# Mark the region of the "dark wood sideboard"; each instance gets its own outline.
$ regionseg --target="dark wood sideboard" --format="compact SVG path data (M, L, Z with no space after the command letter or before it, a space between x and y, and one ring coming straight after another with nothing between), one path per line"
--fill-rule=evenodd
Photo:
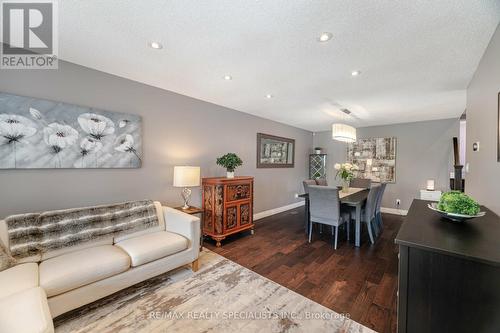
M254 226L253 219L253 177L240 177L231 178L202 178L202 184L203 188L202 199L204 215L203 222L203 234L210 237L215 240L217 248L221 246L221 241L229 235L251 229L252 235Z
M427 207L428 201L414 200L406 218L396 238L396 242L399 246L398 333L444 332L474 332L479 333L500 332L500 217L485 207L480 208L487 213L484 217L461 223L448 221Z

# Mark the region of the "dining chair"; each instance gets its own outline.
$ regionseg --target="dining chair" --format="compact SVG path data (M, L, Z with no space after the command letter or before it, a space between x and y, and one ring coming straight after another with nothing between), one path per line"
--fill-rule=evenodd
M303 181L303 185L305 193L309 193L308 187L312 185L317 185L315 180L313 179L308 179Z
M309 188L310 216L309 233L309 244L312 239L312 229L314 223L318 223L321 225L328 225L332 227L332 235L334 239L333 247L337 250L338 234L339 226L349 221L350 217L346 217L346 213L341 212L341 206L339 198L338 187L332 187L315 185L311 185ZM347 223L347 235L349 238L349 223Z
M355 178L350 181L350 187L357 188L370 188L371 184L371 179L357 178Z
M328 186L327 180L324 178L319 178L314 181L316 181L316 185L323 186Z
M308 232L310 221L310 213L307 207L308 207L309 203L308 205L309 198L306 198L306 217L305 224L304 228L306 233ZM307 179L303 181L304 192L307 194L309 194L309 186L314 185L316 185L316 181L313 179ZM322 233L322 228L321 231Z
M387 183L381 183L380 186L379 192L377 198L375 212L375 220L377 227L381 230L383 227L383 223L381 213L381 204L386 187Z
M374 244L373 230L373 226L372 222L375 223L375 215L378 195L380 191L381 187L380 185L375 185L370 188L364 210L362 211L361 221L365 223L367 226L368 231L371 243Z

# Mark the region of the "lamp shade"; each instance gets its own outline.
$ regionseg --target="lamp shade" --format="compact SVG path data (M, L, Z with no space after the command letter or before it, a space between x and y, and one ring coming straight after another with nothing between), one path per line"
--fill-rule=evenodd
M332 139L344 142L355 142L357 137L356 136L356 128L353 127L345 124L338 123L334 123L333 125L332 123Z
M200 186L200 167L192 166L175 166L174 168L173 187L193 187Z
M427 184L426 189L430 191L434 191L435 189L435 181L433 179L429 179L428 181L427 179Z

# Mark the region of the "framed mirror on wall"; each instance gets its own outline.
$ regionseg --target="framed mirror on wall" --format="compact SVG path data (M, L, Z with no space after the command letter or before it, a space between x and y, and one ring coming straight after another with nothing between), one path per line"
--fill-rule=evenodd
M295 140L261 133L257 133L257 168L294 168Z

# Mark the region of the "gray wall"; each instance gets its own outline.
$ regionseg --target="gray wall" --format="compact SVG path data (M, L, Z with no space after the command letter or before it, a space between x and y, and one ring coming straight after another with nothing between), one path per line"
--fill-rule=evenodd
M482 203L500 215L500 164L497 160L497 137L498 115L498 94L500 90L500 25L496 31L469 85L467 92L467 160L469 164L469 172L467 176L466 192ZM473 142L480 142L480 150L476 152L471 151Z
M358 138L397 137L396 176L396 183L387 185L382 206L388 208L396 208L395 201L401 199L400 209L407 210L414 198L418 198L420 189L425 189L427 179L435 179L436 189L449 190L449 172L453 170L452 149L452 138L459 135L459 119L441 120L358 128L357 133ZM344 163L347 157L346 144L338 141L332 140L330 131L317 133L314 136L314 147L319 146L327 149L328 159L328 182L338 184L335 176L334 163Z
M149 86L72 64L60 62L58 70L0 71L0 91L116 111L142 115L143 119L144 146L143 167L139 169L82 170L78 169L54 170L0 170L0 218L15 213L74 207L146 198L160 200L170 205L179 205L182 201L179 189L172 187L173 165L199 165L202 169L202 176L225 176L225 170L215 165L215 158L227 152L235 152L244 160L244 165L235 171L237 175L255 176L255 213L289 204L300 200L294 198L294 194L301 191L301 182L307 175L307 157L312 144L312 133L299 129ZM261 132L296 139L295 169L256 169L256 132ZM192 203L199 206L201 199L200 189L194 189Z

